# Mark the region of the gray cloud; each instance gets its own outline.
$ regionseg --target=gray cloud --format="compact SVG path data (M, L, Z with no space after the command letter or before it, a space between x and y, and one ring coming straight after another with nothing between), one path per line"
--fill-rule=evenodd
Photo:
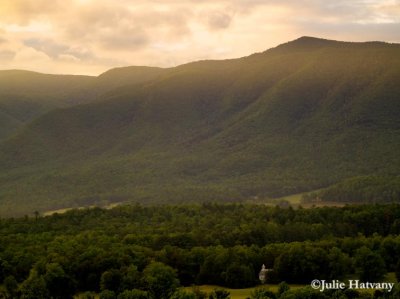
M145 31L139 28L125 28L122 30L118 31L118 33L114 33L113 31L107 31L106 33L99 36L99 40L103 46L108 49L114 49L135 50L141 48L149 43L149 38L145 32Z
M13 51L7 50L3 50L1 51L0 52L0 61L8 60L12 60L14 57L16 53Z
M224 29L228 28L231 23L232 19L233 18L229 15L223 12L217 12L211 12L208 17L208 24L209 28L214 29Z
M36 50L44 53L51 58L56 59L60 57L60 55L67 55L72 56L79 60L88 60L93 58L93 55L88 50L76 48L72 48L64 44L58 43L50 39L30 38L32 39L27 39L23 41L23 44Z
M130 9L116 5L111 6L98 4L95 8L91 6L77 12L76 21L65 26L65 35L69 38L87 45L99 44L103 49L118 50L125 50L130 51L140 49L153 42L166 38L171 41L185 36L191 33L187 23L191 14L190 10L182 9L178 11L174 10L165 10L161 11L150 7L134 7Z
M376 17L382 16L385 13L375 5L380 2L377 1L345 1L341 0L335 5L320 4L319 9L323 14L336 16L342 20L346 19L354 21L358 20L362 20L366 22L373 22Z
M36 50L44 53L48 56L53 58L57 58L59 55L67 52L69 48L68 46L57 43L49 39L44 39L32 38L23 41L24 45L25 45L32 48Z

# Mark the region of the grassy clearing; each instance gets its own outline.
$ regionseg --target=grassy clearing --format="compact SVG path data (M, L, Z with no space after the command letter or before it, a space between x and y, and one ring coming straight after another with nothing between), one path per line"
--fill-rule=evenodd
M50 216L56 213L59 214L61 214L73 209L81 209L84 207L79 207L81 208L68 208L53 210L48 211L44 212L43 211L43 216Z
M288 204L295 208L299 207L300 205L304 208L318 207L329 206L334 206L341 207L346 204L342 202L329 202L327 201L321 202L303 203L302 200L303 195L308 193L321 191L321 189L317 189L312 191L294 194L281 197L274 198L258 199L254 199L247 201L248 203L261 204L269 206L274 206L278 205L284 207Z
M304 193L298 193L300 194L295 194L278 198L274 199L275 201L279 202L286 201L290 203L292 205L300 205L303 194L306 194Z
M87 208L93 208L97 206L95 205L92 205L88 206L76 207L60 209L55 210L51 210L43 212L43 216L50 216L56 213L59 214L61 214L71 210L76 209L81 210ZM120 202L122 203L113 203L105 206L101 206L101 208L106 209L111 209L118 206L122 204L124 204L124 202Z
M295 194L281 197L272 199L270 203L277 204L281 204L285 202L287 202L292 206L296 208L300 206L304 208L321 207L342 207L346 205L346 203L342 202L328 201L314 202L306 203L302 202L302 198L304 194L310 193L313 192L317 193L323 189L318 189L312 191Z

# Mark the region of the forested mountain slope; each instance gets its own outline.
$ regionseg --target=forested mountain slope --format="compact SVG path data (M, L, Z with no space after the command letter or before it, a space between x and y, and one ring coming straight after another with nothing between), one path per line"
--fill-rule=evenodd
M128 84L142 84L150 81L158 77L165 69L145 67L128 67L113 69L106 72L97 77L68 75L58 75L42 74L28 71L12 70L0 71L0 140L5 139L11 136L19 129L34 119L48 112L57 108L61 108L94 101L103 94L118 87Z
M146 75L129 77L130 68L115 70L112 80L106 73L96 79L89 91L97 100L52 111L31 122L15 135L0 144L0 205L2 214L18 214L54 208L129 200L152 203L220 200L233 201L254 197L277 196L317 189L359 175L397 176L400 169L400 124L398 117L400 110L400 45L375 42L369 43L347 43L304 37L264 52L235 60L195 62L169 69L146 69ZM99 81L113 82L108 90L101 90Z

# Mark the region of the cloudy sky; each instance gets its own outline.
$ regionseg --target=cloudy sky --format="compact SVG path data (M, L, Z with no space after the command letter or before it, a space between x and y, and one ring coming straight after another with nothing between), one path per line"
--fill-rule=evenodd
M168 67L195 60L208 59L219 59L239 57L266 50L279 44L305 35L339 40L356 41L377 40L391 42L400 42L400 0L206 0L0 0L0 69L24 69L50 73L88 74L96 75L115 66L144 65Z

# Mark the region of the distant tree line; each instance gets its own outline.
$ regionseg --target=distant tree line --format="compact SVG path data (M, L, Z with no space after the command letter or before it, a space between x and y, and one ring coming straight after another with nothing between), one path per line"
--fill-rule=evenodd
M302 199L303 202L328 201L350 203L387 203L400 202L400 176L362 176L348 179L320 191L316 192L306 193Z

